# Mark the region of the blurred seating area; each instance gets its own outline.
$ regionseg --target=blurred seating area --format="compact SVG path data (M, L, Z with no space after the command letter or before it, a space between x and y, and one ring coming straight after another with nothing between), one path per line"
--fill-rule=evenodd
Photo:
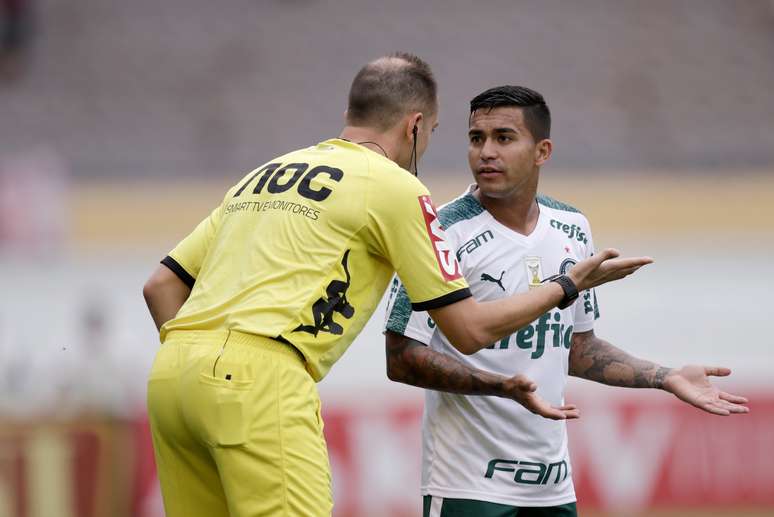
M629 170L633 169L714 170L769 167L774 161L774 103L769 101L774 80L774 8L770 0L728 2L723 0L653 1L519 2L397 1L367 7L354 0L329 3L312 0L238 0L224 4L197 0L106 2L96 0L28 0L34 28L26 45L24 75L0 86L0 156L45 144L60 154L75 178L206 177L229 175L235 178L282 151L335 136L346 105L346 91L354 71L369 59L397 49L417 52L434 67L441 90L441 125L423 165L426 172L460 168L464 155L467 102L477 93L498 83L526 84L544 93L554 114L555 165L558 169Z

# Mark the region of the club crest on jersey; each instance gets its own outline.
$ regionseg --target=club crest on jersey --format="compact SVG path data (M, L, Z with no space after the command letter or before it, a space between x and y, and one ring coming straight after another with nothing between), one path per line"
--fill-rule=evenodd
M543 277L542 266L542 262L541 257L529 256L524 259L527 275L529 287L531 289L540 285Z
M559 270L561 275L567 274L577 263L574 259L568 258L564 260L563 260L560 266Z
M441 273L446 281L454 281L462 276L459 264L453 252L450 248L443 229L437 216L435 209L429 196L424 195L418 197L420 207L424 217L428 234L432 244Z

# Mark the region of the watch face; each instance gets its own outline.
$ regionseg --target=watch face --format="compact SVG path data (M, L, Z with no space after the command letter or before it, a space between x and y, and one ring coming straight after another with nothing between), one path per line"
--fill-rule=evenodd
M563 309L569 307L577 299L579 294L576 287L570 278L564 275L557 275L556 281L562 288L564 292L564 297L560 304L556 307Z

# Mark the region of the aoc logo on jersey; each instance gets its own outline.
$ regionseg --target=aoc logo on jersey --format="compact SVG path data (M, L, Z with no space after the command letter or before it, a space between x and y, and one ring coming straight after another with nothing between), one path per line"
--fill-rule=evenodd
M425 221L427 230L442 274L446 281L456 280L462 276L458 261L449 246L443 229L438 218L429 196L419 196L419 202Z

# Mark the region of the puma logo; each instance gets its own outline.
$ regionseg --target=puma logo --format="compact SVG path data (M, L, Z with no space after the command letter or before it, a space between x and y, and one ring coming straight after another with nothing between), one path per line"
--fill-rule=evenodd
M495 283L504 291L505 291L505 289L502 284L501 281L503 278L505 271L502 271L500 277L497 279L484 272L481 276L481 281L487 281Z

